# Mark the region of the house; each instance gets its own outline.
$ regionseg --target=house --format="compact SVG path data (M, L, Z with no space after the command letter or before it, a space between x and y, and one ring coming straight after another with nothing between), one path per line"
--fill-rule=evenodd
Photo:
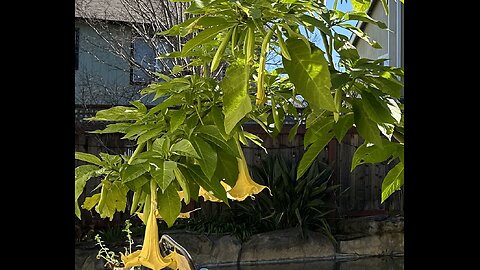
M93 116L99 110L109 108L116 105L129 105L130 101L140 98L139 91L154 80L153 72L168 73L175 62L155 59L158 54L173 50L178 50L179 45L160 36L155 36L157 32L163 31L184 20L186 15L183 11L187 3L174 3L170 1L146 0L75 0L75 107L76 111L75 132L75 150L95 154L102 152L113 154L129 154L133 146L129 141L121 139L121 134L94 134L87 132L103 128L105 123L84 121L84 118ZM99 218L86 215L81 224L95 224ZM98 183L92 181L87 184L86 190L93 190Z
M137 0L75 0L75 104L83 107L107 105L126 105L132 100L139 98L138 91L154 79L153 72L168 73L173 66L175 60L163 60L155 59L158 54L178 49L178 45L163 37L155 35L156 33L167 29L186 18L183 9L186 3L173 3L169 1ZM167 19L166 12L170 14Z
M374 25L362 22L359 22L357 26L369 35L372 39L377 41L382 47L381 49L377 49L373 48L367 43L356 35L352 34L350 41L358 50L360 57L364 58L375 59L386 58L385 64L398 67L404 67L404 4L397 0L393 1L393 0L388 1L388 15L386 15L381 1L373 0L367 13L373 18L387 24L389 31L381 29ZM403 102L404 91L402 88L401 95L401 99Z

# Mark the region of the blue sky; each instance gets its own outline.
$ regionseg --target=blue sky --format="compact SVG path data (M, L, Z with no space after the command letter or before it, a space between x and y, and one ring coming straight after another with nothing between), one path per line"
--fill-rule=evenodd
M316 29L314 34L308 33L308 34L310 38L309 39L313 41L318 47L324 51L325 51L325 48L320 35ZM337 6L337 10L339 10L344 12L351 11L352 7L350 1L343 0L338 0ZM351 36L351 32L342 28L336 27L334 27L334 29L337 33L342 34L349 37ZM333 6L334 0L327 0L327 7L332 10ZM333 52L333 60L335 64L338 62L338 55L334 50ZM267 63L266 69L270 71L278 67L278 66L274 65L270 65ZM357 21L349 21L350 24L355 25ZM305 35L306 35L305 31L301 29L301 32Z

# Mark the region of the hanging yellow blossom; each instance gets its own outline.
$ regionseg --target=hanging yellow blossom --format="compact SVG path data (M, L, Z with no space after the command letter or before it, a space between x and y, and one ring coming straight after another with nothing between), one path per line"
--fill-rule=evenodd
M241 154L241 158L237 158L238 163L239 173L235 186L230 190L228 192L229 195L235 199L233 200L241 201L245 200L247 197L252 196L261 192L265 188L269 189L268 187L261 185L257 184L251 177L249 173L248 167L244 156L240 149Z
M142 249L127 255L122 254L121 258L125 268L128 268L142 265L153 270L159 270L168 267L176 270L175 254L172 253L163 258L160 252L158 230L156 218L158 214L156 198L156 190L157 186L154 180L150 184L151 192L151 210L148 217Z

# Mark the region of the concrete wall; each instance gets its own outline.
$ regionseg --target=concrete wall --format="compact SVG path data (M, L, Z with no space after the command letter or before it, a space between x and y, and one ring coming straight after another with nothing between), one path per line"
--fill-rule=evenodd
M75 104L126 104L135 97L139 86L130 84L130 66L118 53L114 53L107 43L89 25L77 19L75 26L79 32L79 59L78 70L75 71ZM127 54L127 56L130 52L131 32L128 27L117 24L109 24L108 31L112 33L110 38L114 38L117 43L118 41ZM108 34L104 34L103 37L109 37Z

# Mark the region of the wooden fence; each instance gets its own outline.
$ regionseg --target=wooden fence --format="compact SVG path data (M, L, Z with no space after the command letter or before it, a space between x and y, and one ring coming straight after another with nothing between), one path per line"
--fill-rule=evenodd
M338 209L338 215L342 217L351 216L364 216L382 214L403 214L403 190L395 193L385 202L381 204L381 184L386 174L393 165L384 163L374 164L364 164L357 167L354 171L350 172L352 156L356 149L362 144L362 140L354 130L350 130L340 145L334 138L316 159L334 168L332 183L341 185L335 196ZM133 147L131 142L120 139L120 134L92 134L84 132L100 127L89 126L85 123L78 121L75 136L75 150L96 154L100 152L106 152L112 154L131 154ZM299 161L304 152L303 140L305 128L300 125L297 135L291 143L288 139L288 135L291 125L285 125L282 131L276 138L272 138L257 125L244 125L245 130L257 135L264 140L264 146L270 154L278 154L291 158L295 162ZM259 165L261 160L266 156L265 151L256 145L252 144L244 149L245 156L249 165ZM87 190L95 188L98 182L92 181L88 183Z

